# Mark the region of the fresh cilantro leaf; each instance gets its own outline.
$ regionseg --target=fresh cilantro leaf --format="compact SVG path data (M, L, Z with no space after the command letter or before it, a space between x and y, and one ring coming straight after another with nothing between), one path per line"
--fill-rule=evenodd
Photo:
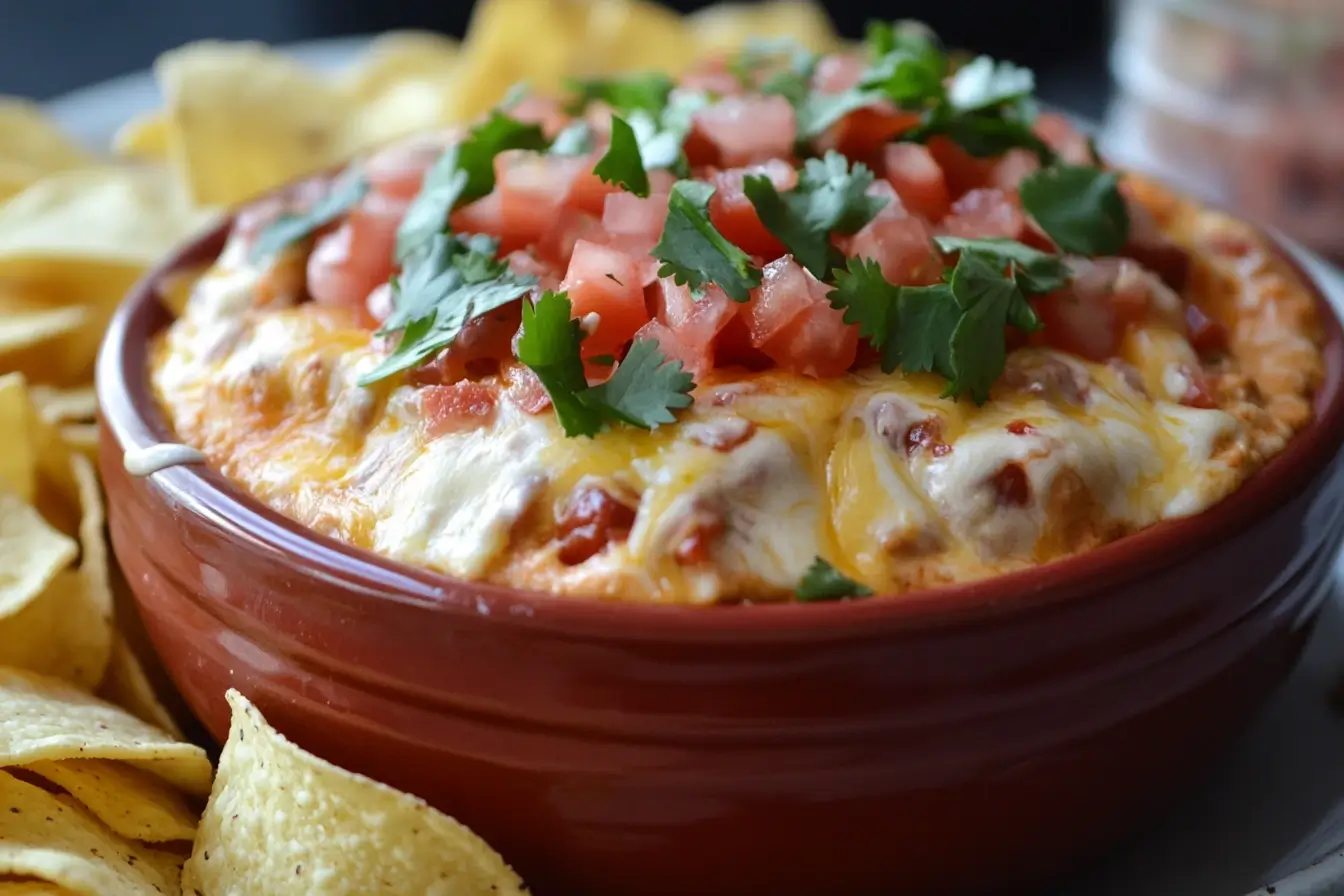
M850 258L844 271L836 271L837 287L828 297L833 307L844 310L844 322L859 325L860 336L882 351L882 369L889 374L899 368L909 372L935 371L949 378L954 375L950 361L950 339L963 311L953 297L950 286L945 283L922 287L895 286L885 279L877 262L866 258Z
M776 69L770 77L785 75L796 77L810 78L820 57L790 37L765 38L754 37L748 39L739 53L729 61L729 68L745 88L754 87L757 75L764 68Z
M380 336L401 332L399 344L391 354L359 380L359 385L368 385L401 371L417 366L451 345L469 321L520 298L536 283L536 277L517 275L495 257L497 243L488 237L475 237L465 240L439 233L431 236L425 250L414 254L393 283L395 308L379 331Z
M947 90L948 102L959 111L978 111L1029 97L1034 92L1035 84L1033 72L1006 61L997 61L987 56L980 56L956 71Z
M934 40L912 29L891 25L884 30L879 28L875 35L870 28L870 49L885 48L873 56L873 61L860 82L863 88L877 91L886 98L905 109L923 109L942 100L949 63L946 55Z
M274 255L293 243L303 239L323 227L337 220L363 199L368 189L368 183L361 177L347 174L332 186L329 192L304 213L280 215L259 234L251 250L251 256L254 261Z
M627 118L639 145L641 159L646 170L668 169L680 176L686 176L690 170L683 151L684 143L692 128L694 113L710 102L704 93L677 91L658 115L642 110L633 111Z
M882 349L882 370L889 373L899 368L909 372L936 372L950 379L956 375L951 354L952 339L962 314L949 284L941 283L920 287L901 287L896 302L899 325Z
M613 115L611 121L611 134L609 148L592 170L604 182L617 184L639 197L648 197L650 190L650 184L635 134L630 125L621 117Z
M588 389L582 396L585 403L598 409L606 415L640 428L649 429L676 421L672 411L686 408L693 402L689 393L695 385L691 374L684 372L681 361L668 359L660 350L657 341L636 338L613 375L605 382Z
M947 106L941 106L931 111L919 125L903 134L900 139L904 141L926 143L931 137L941 135L949 137L968 153L979 158L995 157L1015 148L1025 148L1031 150L1046 164L1053 162L1055 157L1053 150L1033 131L1030 121L1017 117L1006 117L999 113L956 114Z
M835 93L823 93L809 90L797 99L785 95L794 106L798 140L805 142L814 140L845 116L854 111L869 106L883 98L883 94L875 90L852 89Z
M973 252L985 258L994 260L1002 270L1012 268L1016 281L1026 294L1044 294L1061 288L1070 280L1071 272L1066 263L1056 255L1040 251L1017 241L1004 238L969 239L949 236L934 236L934 242L943 253Z
M1125 201L1118 188L1118 174L1089 167L1069 165L1054 165L1040 170L1025 178L1018 189L1023 207L1059 247L1067 252L1086 255L1112 255L1120 252L1128 241L1129 217Z
M989 399L991 387L1003 372L1006 360L1004 333L1007 322L1008 298L1001 292L989 292L984 300L966 310L951 337L950 363L955 373L944 390L943 397L953 397L968 391L976 404L982 404Z
M593 436L604 428L602 413L582 402L581 396L588 388L580 352L583 334L578 321L572 319L572 306L567 294L547 291L535 304L523 302L521 332L517 342L517 359L535 373L550 397L558 419L567 436Z
M718 285L733 301L746 302L750 297L749 291L761 283L761 270L753 265L749 256L726 239L710 222L707 206L715 188L704 182L682 180L675 183L670 194L668 211L662 235L651 254L662 262L658 272L661 277L672 276L677 283L699 289L710 284Z
M573 97L568 109L572 113L580 113L592 102L601 101L620 113L629 113L639 109L656 115L668 104L669 97L675 85L673 80L664 73L649 72L620 77L587 79L571 79L566 84Z
M839 600L852 597L868 597L874 593L871 589L845 576L822 558L817 557L806 572L796 589L796 594L799 600L805 602L818 602Z
M942 52L937 36L923 23L909 19L893 21L870 20L865 27L865 41L870 59L877 60L895 50L921 51L925 48L930 48L938 52Z
M683 371L680 361L669 361L652 340L635 340L612 377L598 386L588 387L581 354L583 333L578 321L572 319L572 305L566 294L547 292L534 305L525 302L517 351L518 360L534 371L550 396L559 421L567 436L594 436L610 423L619 422L646 429L675 421L674 412L692 404L689 392L695 387L691 376Z
M884 199L867 195L866 191L874 179L871 171L861 163L855 163L852 170L844 155L831 151L822 159L807 159L796 188L781 195L766 175L747 175L744 179L744 191L764 226L782 242L800 263L819 279L828 279L840 256L830 242L830 232L853 233L870 221L886 203Z
M578 120L565 127L553 140L549 150L552 155L561 156L575 156L586 155L594 150L595 144L592 128L586 121Z
M496 155L510 149L545 150L547 141L538 125L520 122L496 110L463 140L448 148L427 172L422 188L410 205L397 231L396 259L403 262L418 248L425 244L433 234L443 231L454 208L484 196L494 188L495 180L493 162Z

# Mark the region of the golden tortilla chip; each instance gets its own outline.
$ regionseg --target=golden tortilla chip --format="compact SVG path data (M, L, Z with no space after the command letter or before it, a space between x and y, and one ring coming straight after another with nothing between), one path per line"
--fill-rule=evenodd
M74 423L62 425L60 429L60 437L67 447L92 463L96 463L100 436L98 423Z
M113 148L116 153L146 161L167 161L169 154L169 123L164 113L160 110L152 110L135 116L120 127L113 138Z
M10 633L8 623L27 610L45 594L65 568L73 563L78 553L78 546L69 538L53 528L31 507L15 494L0 490L0 636ZM0 658L6 654L6 645L0 641Z
M213 771L203 749L180 741L123 711L57 679L0 667L0 766L25 765L33 762L72 759L116 759L156 775L194 797L208 794Z
M185 45L160 56L155 65L156 75L167 102L170 153L194 200L201 205L227 205L240 202L303 176L325 169L345 159L350 151L346 128L355 107L351 98L298 63L260 44L205 41Z
M460 56L458 41L444 35L429 31L405 30L385 33L375 38L357 60L340 74L341 85L350 94L365 102L370 101L399 84L420 80L441 82L451 78L458 67Z
M30 166L40 172L47 173L93 164L92 155L69 139L42 111L38 105L26 100L10 97L0 97L0 162Z
M180 893L179 882L164 854L147 849L120 837L77 807L32 784L0 770L0 803L9 809L0 813L0 875L34 877L63 887L83 896L169 896Z
M0 207L0 275L38 279L55 261L64 264L114 263L143 269L155 263L186 238L212 220L214 213L190 205L170 171L155 167L101 167L59 173L44 179Z
M6 433L6 446L0 453L0 491L7 490L25 503L31 503L35 500L37 485L37 453L29 429L29 404L26 384L22 374L0 375L0 432ZM0 616L5 615L5 601L0 597ZM0 564L0 579L6 573Z
M26 881L10 882L0 881L0 896L70 896L75 892L51 883L37 881Z
M685 19L674 11L659 4L642 0L594 0L591 6L586 42L593 50L577 59L575 75L614 73L636 71L664 71L674 74L681 72L698 56L702 49L692 41Z
M56 762L45 761L28 764L24 768L64 790L112 831L129 839L149 843L193 840L199 815L177 791L156 776L121 763L105 760L64 760Z
M96 416L98 408L97 396L92 384L65 389L42 385L34 385L28 390L30 399L44 421L51 423L78 422L92 421Z
M709 6L687 16L685 21L690 30L689 38L702 56L735 53L751 38L787 38L814 52L830 52L840 48L841 40L823 6L807 0L774 0L760 3L722 3Z
M360 775L342 770L298 748L269 726L254 706L232 689L226 694L233 711L230 734L221 757L217 780L183 876L184 888L208 894L265 893L274 896L350 893L522 894L526 891L520 879L496 852L467 828L418 799Z
M138 718L171 734L181 740L183 735L171 713L158 697L146 671L122 633L118 632L115 636L110 660L103 680L96 693L99 697L124 709Z
M14 352L43 344L76 331L87 321L88 311L80 306L37 308L6 307L5 299L0 295L0 371L10 367L5 356Z
M27 163L8 161L0 158L0 203L19 193L44 176L44 172L36 166Z

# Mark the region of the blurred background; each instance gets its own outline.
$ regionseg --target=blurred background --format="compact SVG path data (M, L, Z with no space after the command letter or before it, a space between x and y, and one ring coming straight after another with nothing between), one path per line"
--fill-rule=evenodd
M1286 231L1339 260L1344 258L1344 0L905 0L898 4L829 0L824 3L841 34L858 38L869 17L925 19L951 44L1010 59L1035 69L1042 99L1103 125L1100 144L1113 160L1158 173L1196 193ZM470 17L473 3L426 0L230 0L226 3L184 3L179 0L136 0L132 23L127 5L97 0L46 0L40 3L5 2L0 29L0 92L49 99L75 88L148 66L160 51L197 38L254 39L282 43L403 28L425 28L461 36ZM707 4L690 0L671 0L672 7L689 12Z

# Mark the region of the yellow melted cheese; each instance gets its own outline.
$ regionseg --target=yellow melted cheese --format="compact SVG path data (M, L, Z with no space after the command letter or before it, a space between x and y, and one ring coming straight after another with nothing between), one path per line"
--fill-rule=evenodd
M1248 472L1235 458L1244 425L1223 410L1198 410L1139 393L1112 369L1041 349L1020 349L1009 363L1029 371L1051 366L1086 384L1079 402L1032 385L999 388L984 407L938 398L944 384L937 376L863 373L822 381L772 371L705 383L677 424L651 432L622 428L589 439L565 437L550 412L533 416L502 399L490 424L432 438L423 431L419 390L407 385L358 387L355 380L382 356L368 333L338 313L312 306L276 307L218 318L233 282L205 278L185 316L158 346L154 383L178 433L261 500L321 532L400 560L468 578L487 579L543 590L630 599L705 602L787 596L817 555L878 591L896 591L986 576L1084 550L1169 517L1196 513L1233 491ZM556 558L556 518L580 482L595 483L638 500L636 520L628 538L571 567ZM681 563L675 553L688 521L708 508L724 522L708 563ZM1024 502L1005 501L995 477L1008 465L1018 465L1028 486ZM905 447L910 426L933 421L948 451ZM752 423L752 436L727 452L703 445L705 432L742 430Z

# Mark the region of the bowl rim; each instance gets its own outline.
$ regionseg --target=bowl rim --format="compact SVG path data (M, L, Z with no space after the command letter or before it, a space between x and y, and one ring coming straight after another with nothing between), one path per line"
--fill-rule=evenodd
M1039 565L982 579L859 600L815 603L795 602L704 606L626 601L596 596L554 594L459 578L406 564L313 531L270 508L214 469L203 466L173 466L144 479L160 500L204 518L249 547L301 564L306 576L351 587L373 599L418 606L444 613L491 617L496 622L614 640L818 640L879 635L887 631L990 623L1070 601L1082 600L1197 558L1207 549L1242 532L1302 493L1337 458L1344 436L1344 281L1332 289L1341 308L1333 306L1322 283L1307 271L1306 260L1326 271L1327 264L1286 238L1259 231L1271 253L1294 273L1315 300L1324 337L1321 348L1326 373L1313 399L1315 416L1282 450L1231 495L1197 515L1160 522L1098 548ZM134 285L110 322L97 362L96 383L105 441L111 437L118 468L105 476L129 476L120 465L121 450L176 439L149 387L148 339L172 320L157 289L167 275L214 261L234 218L230 215L184 243Z

